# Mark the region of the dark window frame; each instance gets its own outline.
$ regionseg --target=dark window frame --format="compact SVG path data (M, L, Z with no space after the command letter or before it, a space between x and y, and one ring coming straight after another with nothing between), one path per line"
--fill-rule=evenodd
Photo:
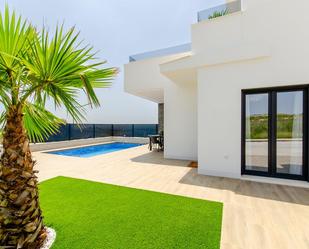
M309 122L308 117L309 105L308 101L309 85L298 85L294 86L290 86L274 87L266 88L244 89L241 92L241 175L255 175L259 176L280 178L289 179L309 181L308 158L308 126ZM284 92L291 92L294 91L303 91L303 161L303 175L296 175L281 173L276 172L277 166L276 159L277 161L276 149L276 130L277 126L276 122L277 116L277 93ZM251 94L268 94L268 171L266 172L251 170L246 169L246 150L245 152L246 143L245 139L246 133L246 96Z

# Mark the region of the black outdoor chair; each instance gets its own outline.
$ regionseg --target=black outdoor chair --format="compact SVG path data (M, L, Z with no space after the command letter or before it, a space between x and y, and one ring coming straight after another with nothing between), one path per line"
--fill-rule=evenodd
M164 139L163 132L159 133L161 134L155 135L149 135L149 150L152 151L154 146L156 146L158 151L163 151L164 149Z

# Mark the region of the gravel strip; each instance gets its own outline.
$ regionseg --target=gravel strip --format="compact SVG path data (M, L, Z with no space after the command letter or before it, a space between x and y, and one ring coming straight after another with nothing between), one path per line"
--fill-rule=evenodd
M47 227L46 226L47 237L42 247L40 248L43 249L50 249L56 238L56 231L54 229Z

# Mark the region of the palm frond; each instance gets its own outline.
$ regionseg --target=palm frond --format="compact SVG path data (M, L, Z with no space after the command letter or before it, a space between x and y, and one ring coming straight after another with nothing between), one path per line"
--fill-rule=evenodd
M56 106L65 106L74 120L82 121L82 114L83 110L73 110L76 108L82 109L82 105L78 105L77 95L75 90L83 90L86 94L88 98L88 104L95 106L99 106L99 102L94 89L109 87L117 72L116 68L99 68L106 63L102 62L93 63L95 54L90 46L80 47L78 40L79 33L76 33L73 27L65 33L63 26L57 28L54 35L51 39L47 30L43 29L41 35L35 38L32 44L30 53L23 58L23 62L29 70L28 77L30 83L28 88L24 91L22 99L25 101L31 95L36 99L41 99L41 92L46 92L49 97L54 99ZM68 100L73 103L69 104ZM71 97L67 96L71 94Z
M42 142L46 140L49 136L56 133L59 129L61 125L65 123L64 120L60 119L50 112L43 107L38 104L34 104L27 102L24 106L24 125L28 135L30 141L35 142Z
M14 71L20 63L20 59L19 58L22 53L25 53L28 47L28 41L32 39L35 35L35 29L27 22L22 20L21 16L17 17L14 11L10 14L8 6L6 6L4 16L0 12L0 52L1 50L0 57L0 69L5 70L9 70Z
M4 112L3 110L0 114L0 131L2 131L6 123L6 109Z
M117 68L105 67L105 61L97 61L92 47L88 45L82 47L82 43L79 39L79 33L75 31L74 27L66 31L63 25L57 27L55 31L51 34L45 27L39 32L29 23L23 20L20 16L16 16L15 12L10 12L6 5L4 15L0 15L0 102L6 110L12 105L22 105L25 113L25 126L31 140L41 141L51 134L56 131L62 121L46 110L45 105L48 99L53 100L56 108L60 107L64 107L75 123L82 123L85 119L85 106L89 104L95 107L99 106L99 100L96 94L95 88L104 88L110 86L117 73ZM79 96L83 91L88 97L87 103L81 104Z
M85 111L84 106L79 103L78 98L78 93L79 93L78 89L75 89L71 87L54 84L48 84L48 86L46 86L45 91L46 95L54 100L55 105L56 109L58 107L64 106L72 118L75 123L80 123L84 121L85 119Z

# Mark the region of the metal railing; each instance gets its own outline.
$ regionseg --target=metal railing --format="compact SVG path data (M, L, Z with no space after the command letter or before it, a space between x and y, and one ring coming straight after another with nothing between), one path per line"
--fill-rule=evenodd
M201 21L210 19L215 13L221 13L230 14L236 12L241 11L241 0L236 0L238 1L235 1L224 4L207 9L198 12L198 22L202 22Z
M53 135L48 138L47 142L60 141L79 139L93 138L114 136L137 137L146 137L150 135L154 135L158 133L158 124L83 124L79 125L75 124L66 124L61 126L58 133Z
M180 45L171 47L148 52L132 55L129 57L129 61L132 62L141 60L151 58L169 55L174 54L191 51L191 43L187 43L187 44Z

